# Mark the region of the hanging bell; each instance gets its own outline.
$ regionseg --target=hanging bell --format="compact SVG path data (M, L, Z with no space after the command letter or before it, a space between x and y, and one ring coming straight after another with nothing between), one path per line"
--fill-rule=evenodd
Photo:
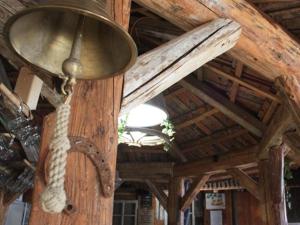
M134 64L137 56L137 52L135 44L131 37L122 27L115 23L106 11L106 0L60 0L50 1L41 1L35 6L26 9L18 13L9 19L5 26L5 34L8 45L14 51L26 62L39 69L47 72L55 76L65 75L62 67L63 63L72 55L74 40L78 31L78 21L84 17L84 23L80 32L80 62L82 66L82 71L75 76L75 79L100 79L110 77L126 71Z

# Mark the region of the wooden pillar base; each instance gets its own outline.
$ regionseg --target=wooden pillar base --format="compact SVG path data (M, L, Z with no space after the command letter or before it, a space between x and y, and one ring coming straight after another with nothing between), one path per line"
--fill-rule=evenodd
M261 160L259 164L260 174L260 179L261 207L262 219L266 225L287 225L286 209L285 204L284 179L284 145L280 146L272 147L269 152L269 158L265 160Z
M183 218L182 213L180 209L180 203L183 191L183 183L181 178L175 177L177 178L172 178L169 184L169 190L167 210L168 214L168 225L182 225L183 223Z

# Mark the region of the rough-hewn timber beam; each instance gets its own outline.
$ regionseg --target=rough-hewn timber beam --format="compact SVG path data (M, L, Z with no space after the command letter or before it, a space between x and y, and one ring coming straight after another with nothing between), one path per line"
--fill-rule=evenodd
M118 163L117 165L117 169L119 172L121 178L123 174L127 174L131 173L135 176L141 175L145 177L153 175L172 175L173 169L173 165L175 164L168 162L150 162L146 163L136 162L128 162L124 163Z
M278 77L276 81L277 87L278 85L279 92L285 103L288 107L287 107L293 117L295 124L297 128L298 134L300 134L300 76L289 76L285 75L285 76Z
M192 93L200 98L207 103L216 108L231 119L239 124L249 131L257 136L262 136L262 131L264 130L264 126L261 122L246 111L239 107L233 103L228 99L206 85L202 82L192 77L189 77L179 82L181 85Z
M282 141L282 136L285 131L290 127L292 120L291 114L290 114L285 105L281 105L277 110L266 130L260 144L260 149L258 153L258 157L261 159L269 157L268 156L268 150L269 152L270 147L275 146L281 145Z
M218 0L218 1L204 0L134 0L139 4L145 7L186 31L219 17L231 18L241 24L242 28L242 34L238 43L229 53L234 57L269 78L273 79L283 74L287 74L288 76L299 75L300 60L298 60L300 56L300 45L293 39L278 25L270 18L264 14L260 13L258 9L246 0Z
M162 205L165 210L167 210L167 206L168 196L164 193L162 189L160 188L150 180L146 179L148 180L145 181L148 186L150 190L155 196L159 201L161 205Z
M194 71L207 62L218 56L234 46L238 39L241 31L239 25L231 20L223 19L218 19L195 29L139 57L137 62L125 75L121 114L125 113L134 107L142 103L146 102Z
M225 170L235 167L242 168L253 167L256 163L258 146L253 147L245 150L240 151L236 151L222 155L220 155L217 159L213 157L204 158L200 160L181 164L174 165L174 176L187 177L200 176L204 174L212 174L225 172Z
M297 132L288 132L283 135L283 142L288 146L290 150L288 152L286 156L291 160L298 166L300 166L300 137Z
M231 168L233 169L229 169L226 171L234 177L234 178L238 180L241 185L242 186L246 188L256 199L260 200L261 198L260 194L259 189L258 183L254 180L248 175L243 171L241 169L235 168Z
M180 204L180 210L184 211L185 210L190 206L192 202L195 198L196 196L200 191L200 190L206 183L210 177L211 176L207 174L205 175L204 175L200 178L199 178L194 181L189 189L182 198Z

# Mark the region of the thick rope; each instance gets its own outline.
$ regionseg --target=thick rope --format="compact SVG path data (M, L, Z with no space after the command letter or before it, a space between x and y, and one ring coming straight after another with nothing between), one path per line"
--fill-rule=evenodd
M41 195L40 201L42 208L45 212L54 213L58 213L62 212L66 205L66 194L64 188L65 173L66 169L67 155L67 151L71 148L70 143L68 137L68 126L71 106L70 108L69 99L65 104L61 104L56 111L56 123L52 140L49 147L51 152L50 164L49 171L49 178L48 183L46 188Z

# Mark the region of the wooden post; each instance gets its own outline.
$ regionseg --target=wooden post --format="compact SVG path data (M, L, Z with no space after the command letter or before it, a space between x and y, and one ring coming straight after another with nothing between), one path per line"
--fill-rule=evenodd
M32 210L29 223L31 225L65 225L69 224L76 225L112 225L113 201L113 196L105 198L100 190L99 179L96 172L96 169L90 159L83 154L78 152L68 153L67 166L65 185L67 196L71 203L69 213L49 214L42 211L39 200L45 185L44 178L44 166L48 153L49 138L52 134L54 122L54 114L45 118L40 153L40 158L37 167L37 172L34 189ZM117 130L117 120L121 103L123 76L118 76L108 79L96 81L79 81L75 88L71 104L72 109L69 130L69 136L77 136L86 138L96 146L104 161L108 164L113 180L115 172L117 148L118 141ZM130 0L109 0L107 5L113 17L118 23L127 28L129 18Z
M168 225L182 225L183 223L183 218L182 213L180 209L180 201L182 196L183 188L183 183L181 178L179 178L175 177L177 178L172 178L169 184L169 190L167 210L168 216Z
M6 218L6 213L9 205L7 204L5 204L4 200L5 194L4 190L0 190L0 225L4 225Z
M284 178L284 145L280 145L282 146L271 147L269 154L269 159L261 160L259 164L260 170L260 175L261 201L262 219L266 225L287 225L286 209L285 205Z

